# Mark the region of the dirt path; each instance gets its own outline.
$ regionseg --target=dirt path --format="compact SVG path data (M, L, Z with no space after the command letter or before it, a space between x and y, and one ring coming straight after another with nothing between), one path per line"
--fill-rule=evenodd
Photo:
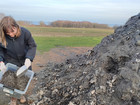
M43 69L45 65L49 62L60 63L65 61L66 59L74 57L78 54L86 53L87 51L92 49L92 47L64 47L60 48L55 48L49 51L50 52L46 52L42 54L41 55L38 51L36 55L36 56L32 65L32 68L34 72L38 72Z

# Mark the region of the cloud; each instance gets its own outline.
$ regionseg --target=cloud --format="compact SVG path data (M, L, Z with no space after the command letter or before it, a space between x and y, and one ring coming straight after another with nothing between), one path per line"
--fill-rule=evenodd
M111 24L109 23L117 24L115 23L121 24L125 21L132 16L137 14L139 12L140 8L139 3L140 5L140 1L138 0L133 1L131 0L25 0L21 1L17 0L5 0L0 2L0 10L7 15L11 15L18 20L24 20L22 19L33 21L40 21L40 20L44 21L65 20L80 21L84 20L85 21L100 22L107 23Z

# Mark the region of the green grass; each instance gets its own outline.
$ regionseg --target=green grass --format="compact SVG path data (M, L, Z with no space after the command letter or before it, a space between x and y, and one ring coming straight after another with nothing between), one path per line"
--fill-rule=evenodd
M37 44L37 50L42 51L40 52L48 51L53 48L60 47L84 47L82 46L87 47L93 47L99 43L100 43L100 42L103 37L104 36L98 36L90 37L92 36L84 37L77 36L67 37L48 37L34 36L34 38Z
M37 50L42 52L47 51L48 51L53 48L60 47L93 47L100 43L101 39L106 36L112 34L114 30L112 29L106 29L88 28L73 28L55 27L49 27L31 26L25 26L32 34L37 44Z
M106 36L111 34L111 32L112 34L114 30L112 29L105 29L89 28L72 28L56 27L44 27L34 26L30 27L32 26L28 27L30 26L26 27L29 31L30 30L33 36L63 36L67 37L68 35L68 37L73 36Z

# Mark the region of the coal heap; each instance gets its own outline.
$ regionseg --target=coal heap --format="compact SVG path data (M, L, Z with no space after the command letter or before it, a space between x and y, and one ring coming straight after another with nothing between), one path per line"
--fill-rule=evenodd
M140 13L132 17L128 20L124 26L121 26L115 29L114 33L106 37L102 40L100 44L99 44L91 50L86 53L81 55L77 55L74 59L67 59L64 63L58 64L47 64L46 69L37 74L35 78L38 81L34 90L34 94L28 97L29 100L34 100L32 104L45 105L140 105Z

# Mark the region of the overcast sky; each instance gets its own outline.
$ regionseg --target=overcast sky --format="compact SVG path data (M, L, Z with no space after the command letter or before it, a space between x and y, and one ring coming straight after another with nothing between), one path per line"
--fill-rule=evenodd
M4 15L9 15L13 17L17 20L24 20L36 22L42 21L47 22L51 22L57 20L62 20L81 21L88 21L96 23L110 24L114 24L123 25L130 17L138 14L139 12L140 14L140 0L1 0L0 5L0 12L6 14Z

